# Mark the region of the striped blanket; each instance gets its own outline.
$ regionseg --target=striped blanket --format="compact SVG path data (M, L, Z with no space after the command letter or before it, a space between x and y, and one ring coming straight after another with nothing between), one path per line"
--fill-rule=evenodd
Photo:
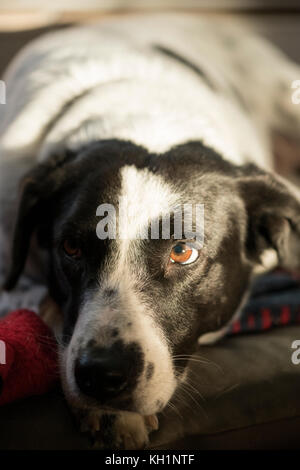
M253 285L251 295L238 320L234 322L228 334L235 334L247 332L255 332L267 330L273 327L299 323L300 325L300 274L291 273L280 270L276 270L259 278Z

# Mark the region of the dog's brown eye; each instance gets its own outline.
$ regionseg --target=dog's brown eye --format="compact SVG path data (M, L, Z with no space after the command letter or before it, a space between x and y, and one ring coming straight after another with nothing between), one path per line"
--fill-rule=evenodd
M65 240L63 244L63 248L66 254L70 257L77 259L81 258L82 253L80 248L74 245L71 241L67 240Z
M181 242L182 243L177 243L172 249L170 255L170 261L173 263L178 263L183 265L187 264L191 264L193 262L198 258L199 254L198 250L191 245L190 244Z

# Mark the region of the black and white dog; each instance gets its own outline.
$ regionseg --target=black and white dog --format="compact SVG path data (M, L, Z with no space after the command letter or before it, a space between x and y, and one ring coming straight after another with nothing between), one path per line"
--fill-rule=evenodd
M1 312L11 309L17 296L22 306L38 304L47 289L55 307L61 312L61 376L66 397L87 432L99 432L101 446L137 448L147 445L149 432L158 426L156 414L162 411L185 378L186 364L182 360L194 351L198 343L213 341L223 334L233 317L239 313L254 275L279 264L290 268L300 263L300 198L296 189L272 172L271 136L274 131L297 136L300 129L300 109L291 102L292 82L300 77L300 68L263 40L232 26L228 29L188 15L152 15L105 21L100 25L76 27L46 35L26 47L14 61L6 75L7 103L1 110L0 132L1 238L1 271L6 280L0 298ZM190 238L175 238L173 231L168 239L137 238L137 233L148 228L149 221L157 220L176 206L187 204L204 204L205 231L203 248ZM121 197L125 202L125 218L116 222L128 236L102 239L96 235L98 205L110 204L117 208ZM15 224L11 262L7 255L7 242L11 239L14 220ZM20 178L21 194L17 210L15 201Z

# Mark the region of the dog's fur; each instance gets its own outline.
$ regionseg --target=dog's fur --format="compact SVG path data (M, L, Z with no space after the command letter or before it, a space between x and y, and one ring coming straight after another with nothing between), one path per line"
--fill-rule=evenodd
M157 427L156 413L162 411L185 378L187 358L195 349L198 341L214 340L225 332L230 322L240 311L255 273L279 264L289 267L299 265L300 201L298 191L272 172L271 135L274 129L297 137L300 126L300 112L291 100L291 84L299 75L299 68L270 45L250 33L207 23L185 15L162 15L109 21L97 26L74 28L50 34L34 42L20 54L7 72L7 105L1 118L1 228L2 270L6 275L5 289L12 290L21 276L18 301L14 304L15 294L3 292L0 299L2 312L24 302L23 291L31 293L27 306L36 306L44 296L46 283L56 311L62 311L61 377L66 396L87 431L97 432L104 424L109 431L100 433L100 443L105 446L142 447L148 440L148 432ZM170 263L169 256L174 240L138 240L133 238L147 223L183 203L205 204L205 241L197 261L187 267ZM81 393L75 378L75 363L91 349L105 353L109 348L127 360L129 383L124 393L101 402ZM102 203L117 204L120 196L126 196L127 240L98 240L96 209ZM76 260L68 258L61 247L66 239L82 249L83 258ZM16 222L10 271L6 249L16 212ZM18 181L23 174L19 209L15 204Z

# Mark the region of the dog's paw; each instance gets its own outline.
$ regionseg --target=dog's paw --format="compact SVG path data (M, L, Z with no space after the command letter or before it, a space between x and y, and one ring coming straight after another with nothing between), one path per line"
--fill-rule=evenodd
M76 413L79 421L81 431L89 433L93 441L94 447L100 449L116 449L133 450L145 448L149 442L149 434L153 431L158 429L158 421L155 415L145 417L133 412L121 411L91 410L81 411Z

